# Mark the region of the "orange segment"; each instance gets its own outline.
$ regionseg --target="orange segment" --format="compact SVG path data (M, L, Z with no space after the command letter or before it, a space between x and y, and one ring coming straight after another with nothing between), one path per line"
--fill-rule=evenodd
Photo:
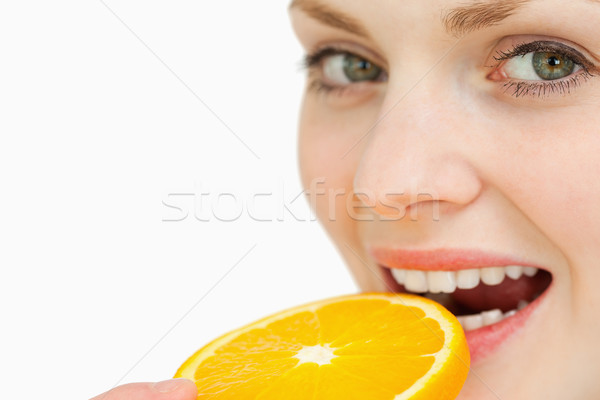
M198 389L198 399L272 400L285 398L291 400L329 400L334 399L355 400L453 399L459 394L469 369L469 354L463 330L454 316L437 303L419 296L380 293L355 295L320 301L281 312L222 336L196 352L180 367L175 376L194 380Z

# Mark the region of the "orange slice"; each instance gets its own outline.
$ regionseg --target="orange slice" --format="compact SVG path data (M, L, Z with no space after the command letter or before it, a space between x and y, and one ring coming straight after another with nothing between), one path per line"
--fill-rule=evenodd
M174 377L193 379L198 389L198 399L275 400L348 400L455 399L466 380L470 359L464 332L456 318L438 303L419 296L381 293L354 295L325 300L283 311L220 337L193 354L179 369Z

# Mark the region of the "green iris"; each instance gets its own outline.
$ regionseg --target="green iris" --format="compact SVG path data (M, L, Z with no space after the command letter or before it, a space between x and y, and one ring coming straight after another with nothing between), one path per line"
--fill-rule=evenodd
M343 65L343 69L346 76L351 82L368 81L377 80L381 74L382 69L369 61L354 55L349 54L344 57Z
M545 80L554 80L566 77L572 73L575 67L575 63L570 59L561 54L550 52L536 52L533 56L533 66L536 73L539 77Z

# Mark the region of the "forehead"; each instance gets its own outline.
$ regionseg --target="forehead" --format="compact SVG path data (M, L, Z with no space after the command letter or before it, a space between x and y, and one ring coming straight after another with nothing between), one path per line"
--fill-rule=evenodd
M460 2L450 0L418 0L398 2L386 0L372 0L368 2L353 0L293 0L290 5L290 9L299 9L325 23L350 26L355 33L365 36L364 29L357 23L356 19L368 19L376 16L381 23L382 17L386 17L399 23L406 24L406 18L402 22L397 18L411 16L411 20L421 23L434 22L438 21L448 34L458 36L499 23L533 0L515 0Z

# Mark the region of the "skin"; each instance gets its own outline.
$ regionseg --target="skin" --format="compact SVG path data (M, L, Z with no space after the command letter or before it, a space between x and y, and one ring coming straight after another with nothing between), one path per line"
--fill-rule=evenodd
M445 31L440 17L446 9L471 2L420 0L322 0L318 1L359 21L368 33L369 39L324 25L297 8L290 8L291 23L307 54L325 46L340 46L383 67L389 78L384 82L352 83L344 89L331 92L313 90L312 81L327 78L318 66L310 70L299 130L301 176L319 218L348 265L360 287L366 291L388 291L379 268L368 251L372 246L419 250L447 248L480 250L516 257L551 272L553 281L546 298L523 328L494 352L474 364L459 399L600 399L600 358L598 312L600 308L600 245L600 180L600 76L591 77L569 93L516 97L502 88L507 79L493 55L511 49L511 41L553 40L577 48L594 66L600 66L600 41L597 33L600 5L586 0L560 1L555 0L533 1L500 24L456 38ZM396 208L383 205L392 201Z
M165 381L153 383L132 383L119 386L112 389L89 400L182 400L192 400L196 399L197 391L195 384L191 381L186 379L174 379Z

